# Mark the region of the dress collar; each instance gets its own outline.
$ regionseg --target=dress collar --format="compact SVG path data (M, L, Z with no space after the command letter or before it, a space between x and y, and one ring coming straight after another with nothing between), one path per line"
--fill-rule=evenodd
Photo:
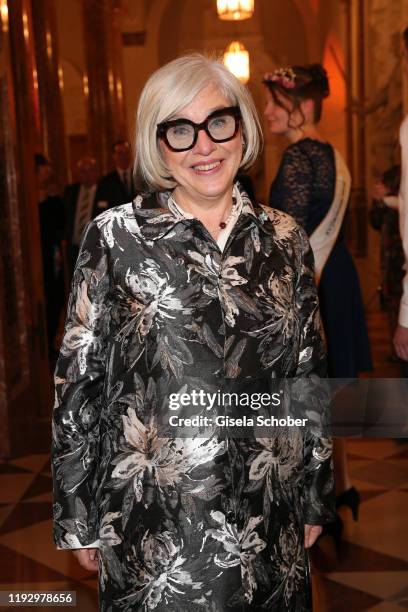
M192 226L197 220L193 218L188 218L174 205L169 208L168 201L171 196L171 192L167 191L150 194L140 194L133 200L133 208L139 230L142 236L146 239L154 241L159 240L181 223L188 226ZM239 182L235 182L233 189L234 196L240 199L242 203L242 209L237 223L241 224L241 220L250 218L261 230L268 234L274 234L274 228L268 214L261 205L251 201Z

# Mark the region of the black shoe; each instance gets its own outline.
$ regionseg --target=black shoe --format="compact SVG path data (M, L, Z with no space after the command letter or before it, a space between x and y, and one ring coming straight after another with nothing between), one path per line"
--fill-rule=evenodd
M357 490L353 486L336 497L336 507L338 508L341 506L347 506L351 509L354 521L357 521L358 519L360 500L360 496Z
M343 522L340 516L337 513L335 520L331 522L324 525L323 530L320 536L321 537L328 535L333 538L336 550L337 557L339 557L341 549L341 545L343 529L344 527Z

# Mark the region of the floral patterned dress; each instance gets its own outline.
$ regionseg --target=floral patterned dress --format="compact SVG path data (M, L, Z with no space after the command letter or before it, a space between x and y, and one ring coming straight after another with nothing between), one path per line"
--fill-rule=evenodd
M228 426L207 436L165 436L158 429L172 393L228 388L267 389L275 379L312 380L325 373L325 360L310 248L305 234L287 214L253 205L241 190L242 211L222 253L200 221L176 216L166 207L166 193L137 197L134 202L106 211L87 226L74 276L63 343L56 371L56 399L53 422L54 538L60 548L86 547L97 541L100 549L100 609L106 612L144 610L179 612L247 610L274 610L299 612L311 609L308 556L303 544L305 523L323 524L333 517L333 486L330 439L326 431L326 402L315 401L308 415L314 426L308 428L280 429L268 436L233 436ZM227 407L230 413L252 411L248 408Z

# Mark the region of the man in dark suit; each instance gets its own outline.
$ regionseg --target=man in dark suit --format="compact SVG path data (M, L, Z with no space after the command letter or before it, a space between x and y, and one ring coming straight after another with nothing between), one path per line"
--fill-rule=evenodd
M75 265L84 228L93 216L96 201L97 183L98 174L96 161L91 157L84 157L78 161L77 170L78 182L67 185L64 192L65 234L68 250L68 265L71 277Z
M129 202L135 197L136 193L132 172L131 161L131 149L128 141L118 140L112 146L112 154L115 167L115 170L107 174L99 181L96 198L96 206L94 212L95 216L106 209Z
M59 195L54 173L50 162L44 155L37 153L34 158L36 173L38 209L40 229L42 264L47 331L49 359L51 368L55 365L56 353L56 341L61 313L64 307L65 298L64 289L64 278L62 262L62 244L64 229L64 216L63 201Z

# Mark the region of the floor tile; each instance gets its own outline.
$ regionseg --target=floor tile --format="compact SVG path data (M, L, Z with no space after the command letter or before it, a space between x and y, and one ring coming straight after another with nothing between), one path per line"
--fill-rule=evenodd
M408 482L408 476L406 467L398 462L385 459L381 461L374 461L367 465L352 465L350 471L354 477L362 479L369 482L372 482L380 486L390 488L396 488Z
M408 580L406 580L405 584L401 590L388 599L396 603L400 606L406 608L408 608Z
M28 470L8 462L4 462L6 463L0 463L0 475L5 474L24 474L31 473L32 470Z
M43 467L47 462L49 458L49 454L39 453L37 454L27 455L11 461L9 462L15 465L37 472L41 471Z
M382 491L384 490L384 486L378 485L374 483L363 480L353 477L352 479L352 483L359 492L364 491L376 491L374 490Z
M373 607L368 609L367 612L405 612L404 608L401 607L391 602L382 602Z
M64 575L77 580L85 579L90 577L90 573L81 567L71 552L67 550L61 551L56 549L52 540L52 524L51 519L10 533L0 535L0 543L16 551L20 552L26 556L47 566L54 569Z
M41 495L37 495L33 497L27 498L24 499L24 502L29 503L44 502L48 502L52 503L53 499L53 495L51 490L47 493L42 493Z
M379 598L339 583L325 577L320 576L318 582L319 601L321 612L345 612L346 609L355 612L361 612L381 602ZM348 603L345 609L345 602Z
M401 444L397 445L401 448L401 452L399 452L395 454L391 457L393 461L402 460L407 460L408 462L408 448L403 448L408 445L406 444L405 443L402 447Z
M35 473L28 473L26 474L4 474L0 475L0 501L7 503L18 502L35 477Z
M408 560L408 523L407 519L408 493L401 491L391 491L387 493L364 502L360 508L360 520L356 523L348 521L345 526L344 536L346 540L385 554L402 559Z
M319 543L313 547L311 555L313 566L318 573L339 572L347 572L376 571L381 572L385 571L408 572L408 561L376 551L371 548L362 546L346 540L343 540L339 557L334 554L334 547L323 546L324 543Z
M363 456L365 455L360 455L347 451L347 458L349 462L363 460L361 459L366 459L368 458Z
M0 530L2 525L12 511L14 507L14 504L6 504L0 508Z
M38 474L24 493L22 500L26 501L25 500L31 497L52 491L52 479L49 477L42 474Z
M329 575L330 579L340 583L357 589L383 599L391 600L395 596L400 594L402 589L408 584L408 572L377 572L368 571L364 572L334 572Z
M27 503L21 502L14 507L14 508L3 522L0 528L0 535L10 532L25 528L29 526L43 521L49 519L52 515L52 506L50 502Z
M60 573L57 568L51 567L42 563L0 543L0 557L1 561L0 580L1 589L5 590L3 586L6 583L18 584L27 581L32 581L34 577L36 581L46 581L57 582L66 580L66 576Z
M51 470L51 460L50 455L48 455L45 463L41 471L44 472L50 472Z
M371 465L372 465L373 461L368 459L360 459L358 460L353 460L348 463L348 471L354 485L355 479L362 480L365 482L371 482L364 477L358 475L365 469L369 470Z
M393 440L386 439L370 440L363 439L361 440L347 440L347 450L351 453L372 459L380 459L389 457L401 451L401 446Z
M382 495L387 492L387 489L383 489L369 490L370 491L365 490L361 490L359 489L360 500L362 504L363 503L371 499L380 495Z

